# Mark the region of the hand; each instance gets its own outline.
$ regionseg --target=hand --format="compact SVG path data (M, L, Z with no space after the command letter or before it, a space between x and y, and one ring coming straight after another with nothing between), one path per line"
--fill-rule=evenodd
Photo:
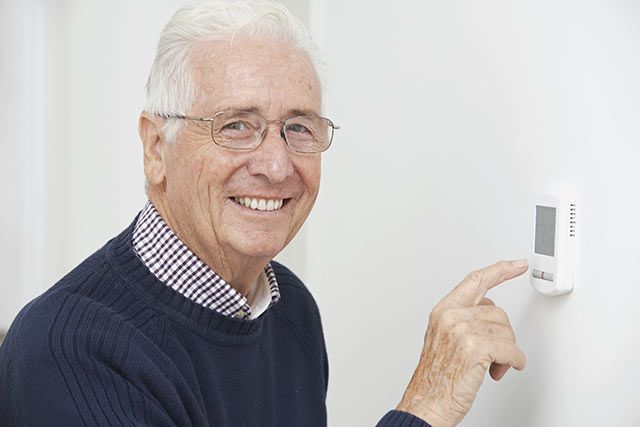
M506 313L489 299L484 297L487 291L505 281L524 274L528 267L526 260L512 262L502 261L470 274L436 305L430 315L423 348L419 363L397 409L414 414L435 427L457 425L471 408L487 369L494 380L500 380L510 367L520 370L524 369L526 361L524 353L515 345L515 336Z

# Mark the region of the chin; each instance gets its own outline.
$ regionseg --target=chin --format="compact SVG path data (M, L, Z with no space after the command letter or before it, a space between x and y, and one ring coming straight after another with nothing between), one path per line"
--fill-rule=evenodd
M277 255L286 245L286 237L279 234L269 233L251 233L235 241L233 246L237 252L248 257L257 258L266 258L271 259Z

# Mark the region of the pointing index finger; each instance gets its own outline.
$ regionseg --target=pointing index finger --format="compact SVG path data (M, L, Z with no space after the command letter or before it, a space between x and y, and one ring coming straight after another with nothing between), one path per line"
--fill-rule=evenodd
M524 259L513 261L500 261L483 269L475 271L470 274L451 291L444 299L456 305L470 306L474 306L479 304L488 290L508 280L521 275L528 270L528 261Z

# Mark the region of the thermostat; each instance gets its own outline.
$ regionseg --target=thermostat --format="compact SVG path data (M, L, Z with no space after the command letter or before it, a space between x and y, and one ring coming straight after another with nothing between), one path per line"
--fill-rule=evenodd
M535 203L535 226L533 252L530 273L531 283L536 290L545 295L552 296L566 294L572 291L574 286L574 271L576 247L576 226L577 206L574 198L560 197L548 194L536 196Z

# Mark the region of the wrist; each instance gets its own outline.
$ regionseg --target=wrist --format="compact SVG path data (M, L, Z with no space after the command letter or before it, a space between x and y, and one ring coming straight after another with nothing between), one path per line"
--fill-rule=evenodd
M428 405L421 399L413 399L405 395L395 409L404 412L411 414L421 419L433 427L450 427L458 424L449 420L441 416L437 408L432 408L433 405Z

